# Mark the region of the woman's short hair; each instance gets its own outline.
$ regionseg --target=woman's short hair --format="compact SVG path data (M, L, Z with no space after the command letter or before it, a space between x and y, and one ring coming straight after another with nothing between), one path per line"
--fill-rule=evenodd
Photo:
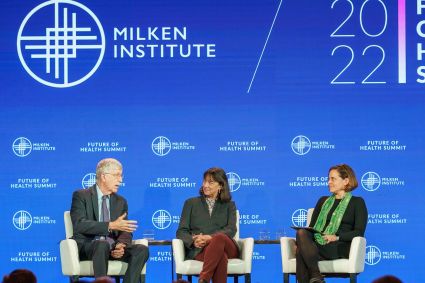
M329 174L332 170L336 170L342 179L344 179L348 178L349 182L345 190L346 192L352 191L356 188L358 187L358 182L355 175L354 171L349 165L345 164L340 164L331 167L328 172Z
M123 167L121 163L117 160L113 158L106 158L99 161L96 168L96 179L99 179L101 174L108 173L113 170L122 170Z
M203 177L204 181L209 175L214 181L218 182L221 187L221 189L218 195L218 199L223 202L228 202L232 199L230 192L228 181L225 171L221 168L217 167L212 167L205 171L203 175ZM202 185L199 191L200 195L204 196L203 190L203 189Z

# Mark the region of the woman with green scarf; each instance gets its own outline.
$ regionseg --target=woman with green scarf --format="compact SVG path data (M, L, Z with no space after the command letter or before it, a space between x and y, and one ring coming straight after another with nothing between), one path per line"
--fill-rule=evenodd
M315 207L311 221L310 226L322 233L313 233L303 229L297 230L296 241L297 245L296 258L296 275L298 283L323 283L325 282L319 270L318 263L319 260L329 260L341 258L348 258L352 239L357 236L364 236L368 214L364 200L360 197L353 196L351 193L358 185L353 169L349 166L345 164L330 167L328 174L328 186L332 196L324 196L320 198Z

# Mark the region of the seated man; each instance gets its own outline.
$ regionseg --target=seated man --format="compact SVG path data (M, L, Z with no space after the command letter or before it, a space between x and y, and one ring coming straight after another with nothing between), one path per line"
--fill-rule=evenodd
M134 283L139 282L141 271L149 256L148 248L143 245L132 245L132 233L137 227L137 221L129 220L127 218L128 205L126 200L121 196L117 194L118 189L122 181L122 165L117 159L108 158L100 161L96 168L96 184L87 189L75 191L73 195L71 209L71 217L73 225L74 234L73 238L77 242L80 260L93 260L94 274L96 278L107 275L108 267L108 260L120 260L128 263L128 267L124 279L123 283Z

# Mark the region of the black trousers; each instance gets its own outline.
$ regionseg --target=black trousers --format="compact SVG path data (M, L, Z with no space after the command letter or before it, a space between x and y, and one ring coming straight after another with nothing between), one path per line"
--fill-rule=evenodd
M108 268L108 260L120 260L128 263L128 267L124 277L123 283L139 283L141 271L149 256L148 246L136 244L125 248L125 252L123 257L119 259L112 258L110 255L110 244L105 240L95 240L82 244L79 250L80 258L82 260L93 260L94 277L98 277L107 276Z
M309 283L311 278L320 277L320 273L318 265L318 262L320 258L319 253L318 247L314 241L312 232L303 229L299 229L301 230L297 230L296 239L297 248L296 253L296 274L297 282L302 283Z
M330 260L340 258L348 258L350 243L337 241L329 243L325 245L320 245L315 242L313 233L310 232L304 229L297 230L296 239L297 248L296 253L296 275L298 283L309 283L309 280L313 278L320 278L320 273L318 265L318 261L326 259Z

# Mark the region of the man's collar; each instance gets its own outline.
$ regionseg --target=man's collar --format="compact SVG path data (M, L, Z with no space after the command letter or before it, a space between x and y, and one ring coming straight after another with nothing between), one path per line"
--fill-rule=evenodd
M100 188L96 182L96 190L98 199L101 199L103 195L102 190L101 192Z

